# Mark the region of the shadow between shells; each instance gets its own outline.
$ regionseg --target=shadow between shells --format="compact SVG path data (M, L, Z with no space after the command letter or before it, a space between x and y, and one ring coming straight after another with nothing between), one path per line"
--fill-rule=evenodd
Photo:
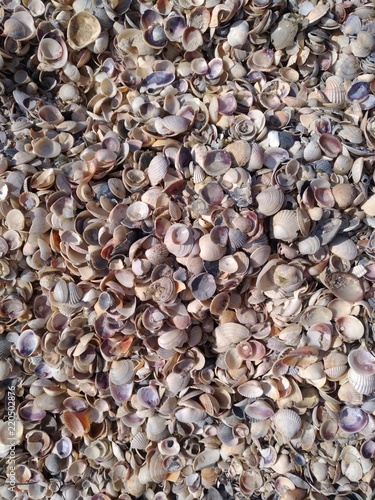
M374 488L375 372L373 309L375 302L375 181L374 172L375 7L368 1L204 0L65 0L3 0L0 6L0 395L2 400L0 430L0 497L6 499L101 500L142 498L146 500L243 499L289 500L370 499ZM15 493L9 490L6 460L9 450L6 402L8 385L16 384Z

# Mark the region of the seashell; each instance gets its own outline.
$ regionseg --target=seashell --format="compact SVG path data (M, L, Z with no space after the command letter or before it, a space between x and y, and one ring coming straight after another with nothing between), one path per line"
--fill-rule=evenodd
M371 217L375 217L375 195L371 195L367 200L361 207L361 209L365 212L367 216Z
M352 205L353 201L354 201L358 194L355 188L352 184L342 183L344 184L338 184L332 187L332 192L333 196L339 208L345 209Z
M184 49L189 52L193 52L197 50L201 46L203 45L203 38L200 30L196 28L192 27L186 27L182 34L182 44Z
M323 134L319 137L318 141L319 145L325 154L330 157L333 158L337 157L341 152L342 150L342 146L340 141L337 137L333 136L330 134Z
M374 393L375 389L375 376L373 375L368 376L364 376L358 373L352 368L350 368L347 375L351 386L353 387L358 394L362 395L370 395Z
M364 292L361 283L358 278L353 275L349 273L343 272L334 272L326 277L326 282L328 287L334 295L338 298L346 301L351 303L363 300Z
M286 439L290 439L294 437L299 431L302 425L302 421L299 415L295 412L291 410L287 409L279 409L273 417L273 422L276 430L278 430Z
M160 399L156 388L152 386L147 386L149 387L141 387L137 392L137 398L141 405L147 408L156 408L160 403Z
M361 29L362 25L362 22L360 18L356 15L352 13L347 17L347 18L342 28L343 33L346 35L357 35Z
M342 236L336 236L330 244L330 248L332 253L343 259L350 260L354 260L357 256L358 252L356 244L349 238Z
M224 198L224 192L222 188L218 183L214 182L209 182L204 186L200 192L201 197L210 205L220 205Z
M249 162L251 155L251 148L250 144L246 141L238 140L232 143L231 143L224 148L224 151L230 153L233 161L232 162L233 166L238 167L242 167L246 166Z
M267 167L272 169L277 167L283 162L287 161L289 158L289 152L282 148L273 147L275 148L269 148L264 154L263 164Z
M344 83L342 79L336 76L332 76L327 78L324 92L328 100L333 104L339 105L343 103L345 99Z
M172 83L175 79L175 75L167 71L156 71L147 75L143 80L141 89L149 89L154 90L159 88L164 87Z
M155 25L157 26L150 26L143 34L145 42L152 48L159 49L164 47L168 44L168 39L166 34L162 26Z
M220 457L220 449L211 448L205 450L195 457L193 463L193 467L195 471L199 471L215 465L219 461Z
M245 326L235 323L228 322L217 327L214 331L214 336L216 341L215 350L218 352L226 352L233 344L237 344L243 341L248 339L250 335L249 330Z
M251 380L237 387L237 391L243 396L247 398L253 399L261 397L263 394L263 390L259 381Z
M202 260L210 262L217 261L225 255L226 251L226 247L220 244L213 241L211 235L207 234L202 236L199 241L199 245L200 251L199 255Z
M69 21L67 29L67 40L69 45L75 50L80 50L94 42L99 36L101 32L101 27L98 19L87 11L81 11L72 16Z
M157 154L151 161L147 170L147 174L150 180L151 186L156 186L159 182L163 180L167 172L168 168L168 163L166 159L163 155Z
M230 46L239 48L243 46L246 42L249 31L249 24L245 21L235 21L231 26L228 33L227 40Z
M375 442L372 440L366 440L361 446L360 452L361 452L362 457L366 459L370 459L374 458L375 454Z
M169 252L165 244L156 244L150 248L145 251L145 256L149 262L154 265L163 264L166 260L169 254Z
M173 456L177 455L180 451L180 445L177 440L177 439L173 437L169 437L158 443L158 449L161 454L161 455L168 456Z
M109 373L109 380L115 385L125 385L129 383L133 379L134 375L134 367L132 361L126 359L117 360L113 361Z
M375 357L369 352L363 348L355 349L350 352L348 356L348 362L353 371L359 375L366 376L371 376L375 375Z
M299 228L296 211L290 210L281 210L273 216L273 237L280 240L289 242L295 240L298 234Z
M202 169L209 175L216 176L222 175L230 168L231 164L231 159L230 155L227 151L223 150L213 150L207 152L205 156L201 165Z
M55 443L54 450L57 455L58 456L63 459L68 457L71 455L73 447L71 439L67 437L63 437L60 439Z
M30 357L36 350L38 348L40 339L34 332L34 331L30 329L25 329L18 338L16 344L16 348L20 356L25 357Z
M248 170L251 171L259 170L263 166L264 158L264 151L262 147L257 143L253 143L251 146L251 153L248 165Z
M186 407L187 408L178 409L175 414L176 418L179 422L186 423L196 423L201 421L205 419L207 415L205 411L194 408L190 408Z
M355 101L362 102L369 96L370 92L370 87L368 82L358 81L357 82L353 82L349 87L347 91L346 98L349 102L353 103Z
M32 142L33 150L37 156L44 158L55 158L60 155L61 151L61 145L57 142L50 139L46 137L43 137Z
M322 157L322 152L320 147L317 141L310 141L306 146L303 152L303 156L306 161L308 162L312 162L318 160Z
M296 35L298 31L298 24L288 19L283 18L279 23L277 27L271 34L271 41L273 45L276 50L281 50L286 48L290 46L293 42Z
M319 238L316 236L309 236L309 237L299 240L298 245L299 253L303 255L312 255L316 253L320 248L321 246Z
M282 190L276 186L271 186L260 192L256 197L256 200L258 204L258 208L261 213L267 216L273 215L280 211L284 203L285 196Z
M354 316L348 315L336 319L336 329L340 335L345 341L349 342L353 342L363 337L364 333L364 327L360 320Z
M211 274L207 273L201 273L193 278L190 283L191 292L195 299L202 301L206 300L213 296L216 290L216 286L215 279Z
M359 408L345 407L341 409L338 422L340 428L345 432L352 434L359 432L367 425L368 421L368 414Z

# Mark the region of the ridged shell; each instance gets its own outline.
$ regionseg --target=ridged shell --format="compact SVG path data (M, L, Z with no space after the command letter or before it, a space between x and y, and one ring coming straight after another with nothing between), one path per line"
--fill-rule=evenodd
M247 165L250 159L251 155L251 148L250 143L246 141L238 140L226 146L224 150L232 155L233 159L233 166L238 167L242 167Z
M364 376L371 376L375 375L375 358L367 349L362 348L356 349L351 351L348 356L348 362L350 367L358 374Z
M320 249L321 245L319 238L316 236L310 236L308 237L303 239L298 242L298 247L300 254L305 255L312 255L314 254Z
M152 186L156 186L165 176L167 172L168 168L168 163L166 159L162 154L157 154L151 161L148 168L147 172L150 182Z
M242 341L246 340L250 337L250 333L248 329L244 326L236 323L229 322L219 326L214 330L214 336L216 340L215 350L218 352L224 352L228 350L233 344L237 344Z
M259 381L252 380L247 382L237 387L238 393L247 398L253 399L261 397L263 394L263 390Z
M288 242L292 241L296 239L298 234L299 228L296 211L291 210L282 210L273 216L273 238Z
M169 254L169 252L166 246L167 245L160 243L162 244L157 244L153 246L145 251L145 256L149 262L150 262L154 265L156 265L164 263L167 258Z
M281 409L274 414L273 420L275 428L287 439L291 439L297 434L300 429L302 425L302 421L299 415L295 412L291 410L287 409Z
M260 192L256 197L256 200L258 204L258 208L260 212L264 215L268 216L273 215L280 211L283 205L285 197L282 190L276 186L271 186Z
M339 105L344 102L345 96L344 83L342 79L336 76L332 76L327 78L324 92L330 103Z
M132 439L130 443L131 449L145 450L149 443L146 433L142 432L138 432Z
M123 360L117 360L113 361L109 374L109 378L112 383L116 385L125 385L133 379L134 375L134 368L133 364L131 360L121 359Z
M279 23L276 29L272 32L271 37L271 41L273 45L276 50L281 50L286 48L290 46L293 42L298 30L298 23L294 22L287 19L282 19Z
M370 395L375 392L375 375L369 376L364 376L356 373L351 367L348 372L348 379L350 383L359 394Z

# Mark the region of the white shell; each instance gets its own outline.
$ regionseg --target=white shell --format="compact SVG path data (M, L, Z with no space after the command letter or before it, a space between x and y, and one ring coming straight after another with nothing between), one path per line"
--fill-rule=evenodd
M295 240L298 234L299 228L296 211L291 210L282 210L273 216L273 235L275 239L277 239L289 242Z

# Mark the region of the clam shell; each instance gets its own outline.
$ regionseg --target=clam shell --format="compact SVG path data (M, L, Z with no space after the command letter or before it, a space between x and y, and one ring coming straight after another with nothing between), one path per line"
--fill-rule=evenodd
M212 262L218 260L225 255L226 251L226 247L223 245L218 244L220 243L213 242L210 234L202 236L199 241L199 245L200 251L199 256L205 261Z
M359 408L345 407L341 409L338 423L340 428L345 432L352 434L359 432L367 425L368 421L368 414Z
M207 415L205 411L194 408L190 408L186 407L187 408L178 409L175 414L176 418L179 422L186 423L194 423L199 422L205 419Z
M295 240L297 237L299 229L298 221L296 212L292 210L281 210L273 216L273 238L288 242Z
M44 158L56 158L61 152L61 145L57 142L46 137L43 137L32 142L33 150L37 156Z
M271 186L260 192L256 197L256 200L258 204L258 208L261 213L267 216L273 215L280 211L284 203L285 196L282 190L276 186Z
M16 344L16 348L19 354L23 357L28 357L32 355L36 350L38 348L40 339L34 332L34 331L30 329L25 329L18 338Z
M223 175L229 169L231 165L231 156L227 151L223 150L213 150L207 152L201 165L202 168L208 175L217 176Z
M336 329L340 335L345 341L349 342L353 342L363 337L364 333L364 327L362 323L359 319L354 316L348 315L336 319Z
M203 301L208 299L213 296L216 290L216 286L215 279L211 274L207 273L201 273L193 278L190 283L190 288L193 295L195 299Z
M333 196L339 208L344 209L349 207L354 201L358 194L355 188L352 184L344 183L333 186L332 191Z
M298 31L298 25L297 23L287 19L284 19L279 22L277 27L271 34L271 41L273 45L276 50L281 50L286 48L290 46L293 42L296 35Z
M336 297L351 303L359 301L363 299L364 293L360 280L355 276L349 273L343 272L335 272L326 277L327 284L329 288Z
M75 50L80 50L94 42L99 36L101 32L101 27L98 19L87 11L81 11L71 17L67 29L67 36L68 44Z
M374 217L375 217L375 195L373 195L368 198L368 199L361 207L361 209L365 212L367 216Z
M193 466L195 471L199 471L215 465L220 459L220 450L212 448L204 451L197 455L193 462Z
M238 167L242 167L246 166L249 162L251 155L251 147L248 141L238 140L226 146L224 149L226 152L230 153L233 159L233 166Z
M237 387L237 391L243 396L247 398L253 399L261 397L263 394L263 390L261 384L257 381L253 380L245 383Z
M109 380L115 385L124 385L129 383L133 379L134 375L134 367L132 361L125 359L117 360L113 361L109 373Z
M311 162L319 160L322 156L322 151L317 141L310 141L306 146L303 152L303 156L304 158L307 162Z
M343 259L350 260L354 260L357 256L358 253L357 246L351 239L344 236L336 236L330 244L330 248L332 253Z
M290 439L294 437L300 429L302 425L302 421L300 416L295 412L291 410L287 409L282 409L277 411L273 417L273 422L275 427L286 439Z
M371 376L375 375L375 358L370 352L363 348L359 348L351 351L348 356L348 362L353 371L358 374L364 376Z
M242 47L246 43L249 30L249 24L245 21L235 21L232 25L229 31L227 39L228 42L231 47Z
M342 150L342 146L340 140L336 137L330 134L323 134L319 137L318 141L319 145L325 154L330 157L333 158L337 157L341 152Z

